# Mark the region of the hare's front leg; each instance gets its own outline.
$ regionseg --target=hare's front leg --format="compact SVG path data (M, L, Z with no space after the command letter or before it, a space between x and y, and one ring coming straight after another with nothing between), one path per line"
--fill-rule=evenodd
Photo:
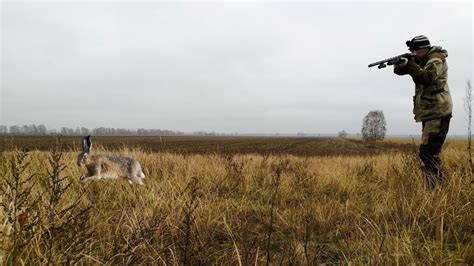
M101 179L100 173L100 169L98 168L89 168L88 166L88 171L86 175L81 175L80 177L80 181L83 182L96 179Z

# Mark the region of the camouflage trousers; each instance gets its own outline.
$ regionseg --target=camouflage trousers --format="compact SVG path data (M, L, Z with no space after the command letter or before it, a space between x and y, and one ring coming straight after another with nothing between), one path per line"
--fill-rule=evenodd
M423 163L422 167L428 187L433 188L444 182L444 177L441 168L440 153L448 132L451 116L441 118L425 121L422 122L422 143L419 150L419 156Z

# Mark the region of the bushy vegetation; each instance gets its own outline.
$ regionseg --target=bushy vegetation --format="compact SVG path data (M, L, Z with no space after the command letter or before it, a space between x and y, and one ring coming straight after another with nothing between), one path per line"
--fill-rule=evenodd
M150 152L137 148L107 149L103 148L95 153L133 157L141 162L146 175L145 186L131 186L124 180L79 183L79 176L86 170L77 168L75 162L79 149L59 153L52 151L32 151L25 153L14 151L2 151L0 161L0 175L2 191L0 214L0 256L3 263L63 263L222 264L307 264L330 263L383 264L423 264L474 263L474 216L472 179L464 148L449 142L442 155L448 182L435 190L426 189L419 167L417 155L409 150L361 156L352 155L336 156L297 156L285 154L193 154L170 152Z

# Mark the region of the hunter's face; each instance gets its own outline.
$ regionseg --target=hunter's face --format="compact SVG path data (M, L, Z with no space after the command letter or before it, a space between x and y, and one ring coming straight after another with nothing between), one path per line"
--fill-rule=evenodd
M417 57L421 57L425 56L428 50L426 49L421 49L417 50L413 50L412 53Z

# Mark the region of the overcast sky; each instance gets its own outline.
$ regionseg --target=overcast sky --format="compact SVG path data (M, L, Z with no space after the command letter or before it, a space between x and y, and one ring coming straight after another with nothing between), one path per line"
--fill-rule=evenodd
M1 97L0 125L44 124L50 128L83 126L88 127L158 128L191 132L199 130L222 132L255 133L336 133L343 129L351 133L359 133L363 117L371 110L384 110L389 134L419 134L422 126L414 121L412 111L413 81L407 76L401 77L394 75L392 67L380 70L366 67L369 63L407 52L405 41L419 34L427 35L433 45L439 45L448 50L449 84L454 104L454 111L450 134L465 134L467 125L463 102L467 79L473 80L472 2L302 2L298 3L286 2L185 2L177 3L155 2L1 2Z

